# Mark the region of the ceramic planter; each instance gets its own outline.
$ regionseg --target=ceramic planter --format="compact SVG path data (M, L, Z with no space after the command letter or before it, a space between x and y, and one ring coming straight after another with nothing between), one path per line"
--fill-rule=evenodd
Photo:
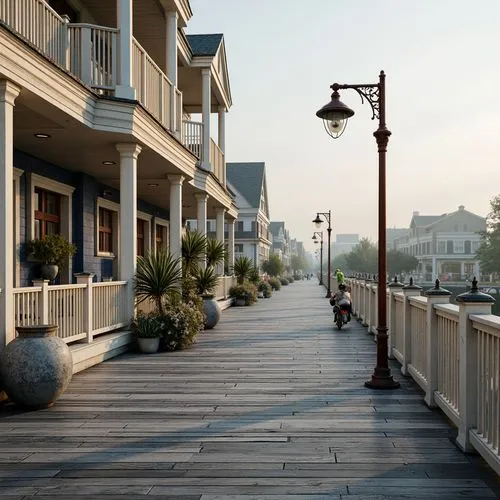
M221 314L221 310L217 300L214 299L213 296L203 296L203 303L205 316L205 320L204 329L211 329L215 327L219 321Z
M146 354L151 354L156 353L159 349L160 337L148 338L144 338L138 337L137 339L140 351Z
M51 407L67 387L72 377L73 363L71 352L66 343L56 335L58 325L36 325L32 326L17 327L18 337L8 344L2 352L0 359L0 377L3 381L4 390L12 401L24 407L34 409Z
M52 281L56 278L59 271L58 267L57 265L47 264L42 264L40 267L40 275L42 279Z

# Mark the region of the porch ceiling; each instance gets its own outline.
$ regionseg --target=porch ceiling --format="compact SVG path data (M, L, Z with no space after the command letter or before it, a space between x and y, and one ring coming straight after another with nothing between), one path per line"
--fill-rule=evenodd
M180 67L178 70L178 85L183 94L183 106L186 111L190 113L202 113L202 76L200 67ZM219 104L223 105L224 101L212 76L211 112L216 114Z
M83 172L92 176L104 184L119 188L120 163L119 154L115 147L115 143L136 142L133 136L129 134L98 131L81 124L62 111L25 90L17 98L14 110L14 147L26 153L73 172ZM143 200L164 208L169 208L169 183L166 176L180 174L176 167L151 149L144 148L139 156L138 163L138 194ZM46 139L41 139L34 136L38 133L51 135ZM194 199L187 199L186 204L196 207ZM107 166L102 164L103 161L114 161L114 165ZM159 189L147 184L159 184Z

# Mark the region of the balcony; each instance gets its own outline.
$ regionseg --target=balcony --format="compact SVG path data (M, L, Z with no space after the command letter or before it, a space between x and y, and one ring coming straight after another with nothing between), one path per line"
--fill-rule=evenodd
M51 7L42 0L0 0L0 20L53 62L71 73L93 90L104 95L114 95L117 83L119 52L117 44L119 29L89 24L69 23L67 19L58 15ZM146 110L168 130L180 137L182 122L182 93L172 83L141 45L134 37L132 51L132 81L136 91L136 98Z

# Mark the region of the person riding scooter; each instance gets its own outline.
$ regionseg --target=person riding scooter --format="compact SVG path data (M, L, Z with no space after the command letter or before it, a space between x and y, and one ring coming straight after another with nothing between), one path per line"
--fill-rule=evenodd
M352 307L352 303L350 293L348 292L345 284L341 283L338 287L338 291L334 293L330 300L330 303L333 307L333 311L335 316L340 309L340 308L344 308L348 310L348 321L352 320L351 319Z

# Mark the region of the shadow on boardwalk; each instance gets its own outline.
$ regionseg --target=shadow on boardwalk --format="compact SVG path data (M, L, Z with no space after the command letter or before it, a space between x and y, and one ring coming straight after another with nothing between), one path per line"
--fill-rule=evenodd
M94 499L220 499L285 498L373 500L410 498L467 499L500 498L500 487L496 477L480 458L461 454L450 439L455 431L439 411L427 409L413 381L401 378L396 364L392 368L403 386L396 391L380 392L365 389L362 384L371 374L375 359L375 343L355 320L339 333L333 327L332 316L322 288L311 280L292 284L254 306L227 310L215 330L200 334L197 344L187 351L146 356L128 354L75 376L68 391L53 409L26 413L7 408L0 413L0 499L40 497L61 499L85 496Z

